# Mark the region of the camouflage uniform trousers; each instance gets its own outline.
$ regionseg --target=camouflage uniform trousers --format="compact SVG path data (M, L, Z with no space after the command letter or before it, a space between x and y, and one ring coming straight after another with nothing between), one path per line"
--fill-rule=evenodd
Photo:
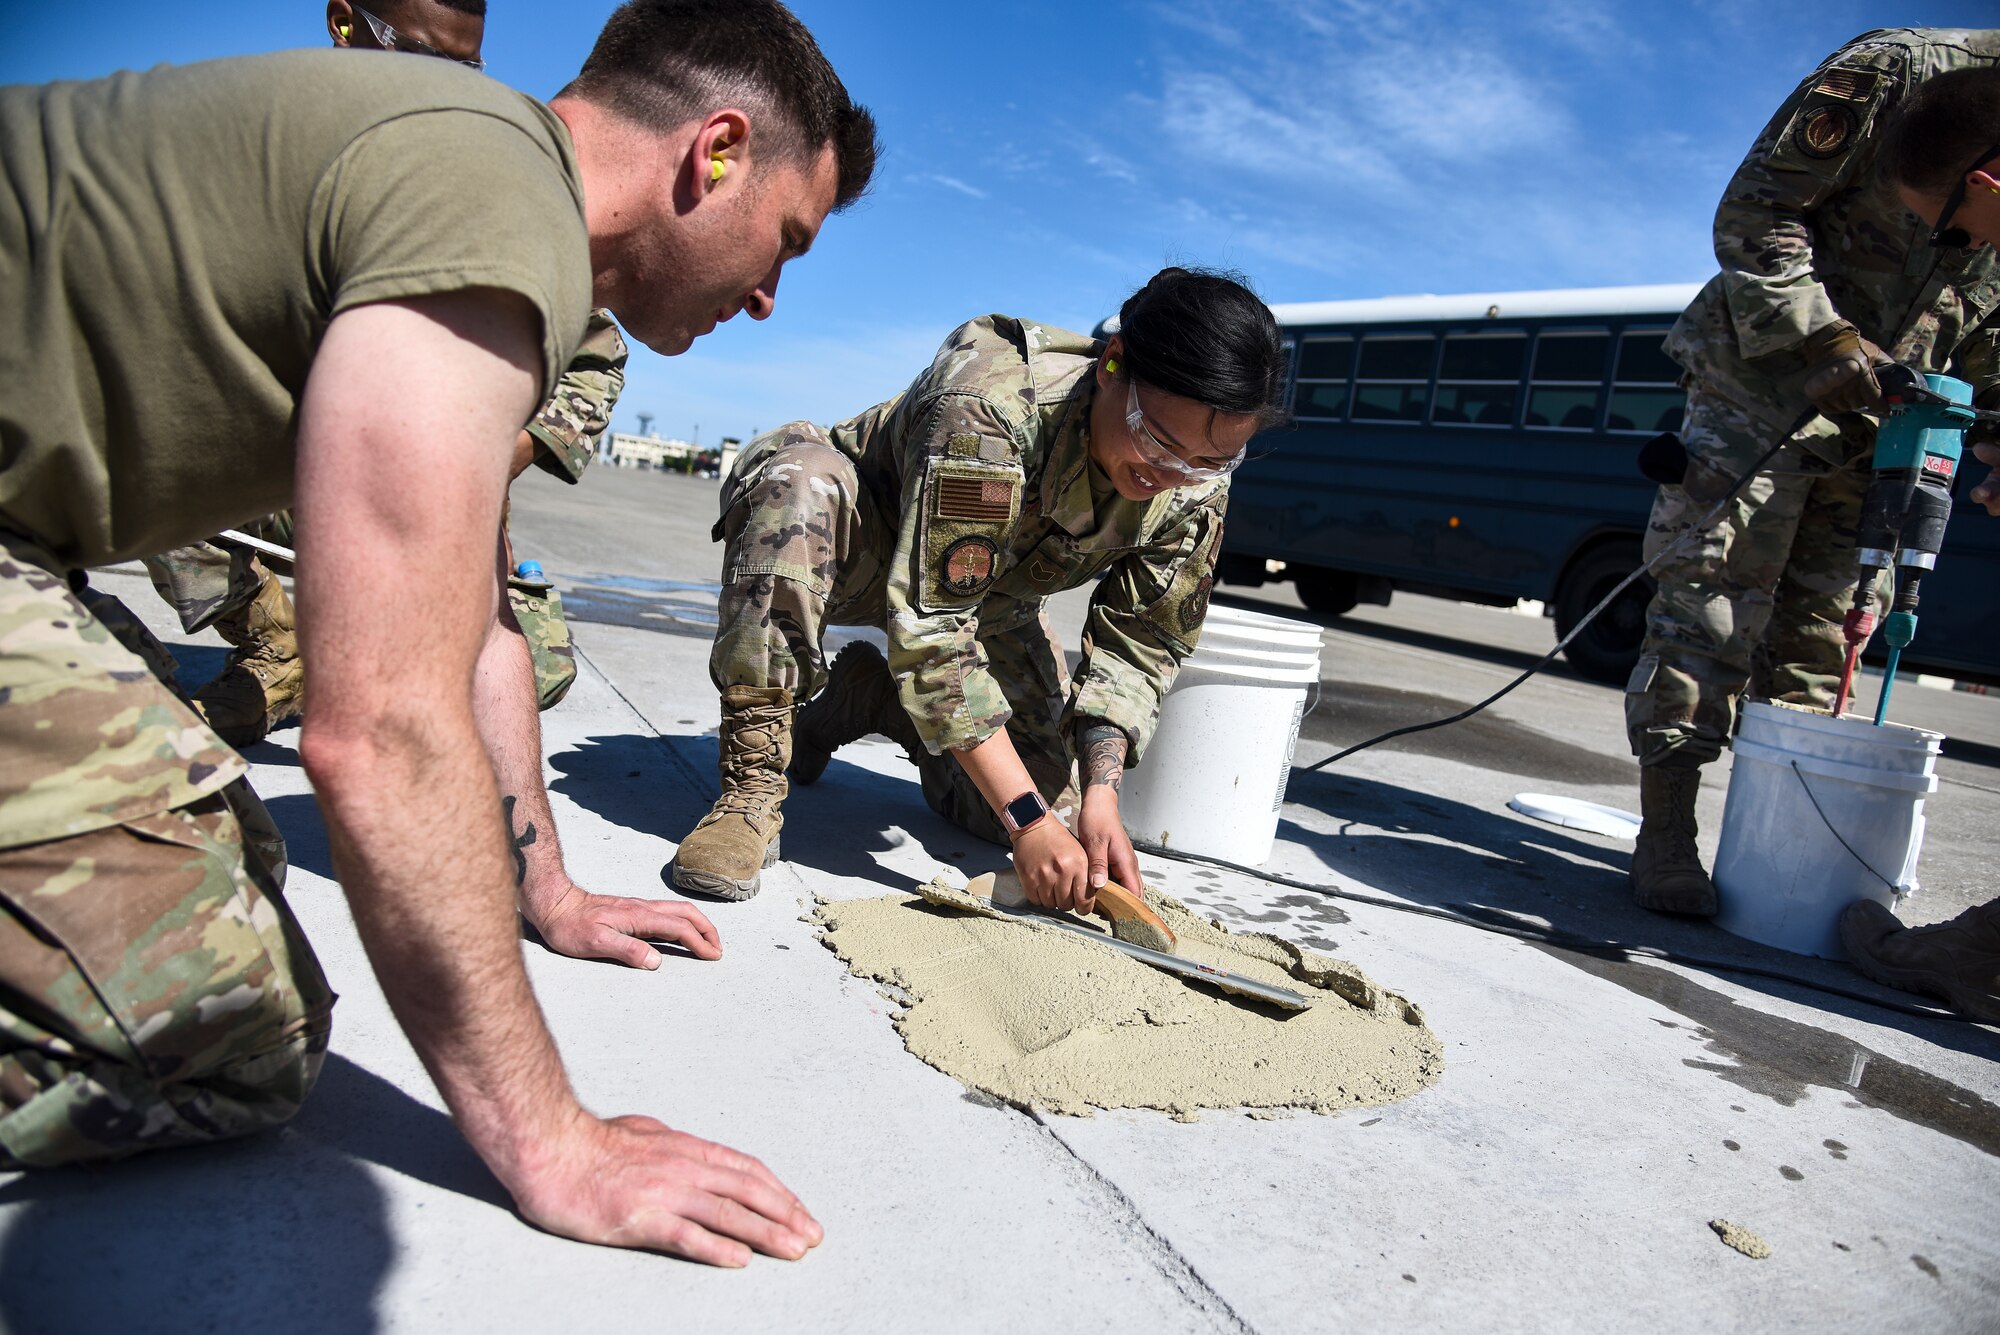
M241 763L148 666L167 654L114 598L70 584L31 543L0 535L0 798L0 1168L45 1167L243 1135L292 1118L315 1081L326 1051L334 996L283 897L284 844L261 803L242 778L187 801L160 796Z
M1855 545L1873 451L1872 430L1859 423L1791 445L1744 488L1714 525L1659 568L1645 639L1625 696L1629 741L1641 765L1699 766L1717 758L1733 732L1737 701L1741 694L1830 710L1847 654L1842 627L1858 574ZM1663 486L1656 497L1644 550L1649 560L1705 515L1777 436L1762 415L1697 382L1692 386L1682 436L1690 458L1684 486Z
M827 625L882 626L887 615L886 576L897 528L862 487L849 457L818 440L781 440L764 461L733 473L716 534L725 544L723 580L710 667L718 690L733 685L784 687L801 704L817 693L827 677L822 641ZM1058 639L1040 606L1008 602L993 618L982 614L978 643L1012 711L1004 725L1040 793L1060 809L1074 778L1073 754L1060 726L1069 687ZM1004 828L957 760L915 747L923 794L931 808L960 827L1002 846L1010 843Z
M184 631L193 633L242 614L255 598L264 577L267 564L253 548L219 537L141 559L158 593L175 610ZM238 527L241 532L290 549L296 544L292 512L284 511Z
M193 633L242 614L255 597L265 576L267 560L252 549L220 537L143 559L157 592L174 608L184 630ZM529 646L540 710L551 708L565 696L576 676L573 645L558 592L552 585L509 577L508 604ZM295 542L292 514L289 510L241 527L246 533L290 548Z

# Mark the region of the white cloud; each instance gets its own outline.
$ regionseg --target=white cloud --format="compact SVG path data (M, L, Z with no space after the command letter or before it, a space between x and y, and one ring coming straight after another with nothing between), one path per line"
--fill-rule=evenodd
M937 173L923 173L917 175L915 179L940 185L976 200L985 200L989 198L988 192L953 176Z
M1158 105L1159 126L1179 150L1180 156L1210 170L1216 178L1244 185L1246 173L1262 178L1259 189L1272 179L1344 182L1393 191L1402 185L1404 175L1380 145L1370 142L1332 99L1294 108L1281 95L1253 93L1254 82L1221 73L1178 68L1167 72Z
M1356 71L1353 91L1356 113L1372 132L1403 152L1421 154L1437 162L1457 163L1491 155L1542 152L1560 147L1571 130L1568 112L1552 100L1546 87L1510 66L1501 53L1487 46L1437 50L1411 43L1383 51Z
M1182 43L1162 64L1158 97L1153 106L1159 127L1179 155L1245 174L1292 185L1337 188L1342 195L1401 202L1446 170L1495 158L1529 159L1566 150L1577 131L1558 89L1497 39L1457 16L1439 16L1419 2L1383 9L1351 1L1268 0L1229 10L1242 28L1263 34L1255 45L1193 47ZM1200 29L1220 20L1214 7L1196 3L1192 9L1161 17L1176 26Z

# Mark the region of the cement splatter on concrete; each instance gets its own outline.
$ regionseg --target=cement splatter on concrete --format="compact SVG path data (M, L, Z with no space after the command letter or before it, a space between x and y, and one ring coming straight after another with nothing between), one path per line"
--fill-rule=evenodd
M964 1083L1017 1106L1085 1117L1100 1108L1155 1108L1192 1121L1201 1109L1306 1109L1322 1113L1393 1102L1434 1083L1443 1070L1442 1044L1407 999L1378 987L1357 969L1264 934L1236 934L1202 920L1174 899L1149 893L1146 898L1179 939L1178 955L1313 996L1313 1008L1291 1014L1194 985L1052 926L960 913L903 893L856 901L823 901L813 920L824 929L822 939L858 976L877 981L907 1003L894 1022L911 1054Z
M1742 1226L1723 1219L1715 1219L1708 1222L1708 1227L1715 1232L1722 1242L1746 1256L1757 1260L1768 1259L1772 1253L1770 1245L1758 1235Z

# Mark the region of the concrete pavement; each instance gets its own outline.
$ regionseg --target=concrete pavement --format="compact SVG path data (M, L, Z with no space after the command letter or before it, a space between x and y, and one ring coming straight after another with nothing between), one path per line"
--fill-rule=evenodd
M1216 916L1333 951L1422 1004L1448 1055L1438 1085L1381 1110L1267 1121L1211 1112L1192 1125L1137 1111L1047 1119L996 1106L905 1054L890 1024L894 1003L847 974L801 919L814 898L873 895L997 856L929 815L902 756L877 739L850 748L788 805L787 856L756 901L706 907L725 937L721 962L672 958L654 975L527 952L537 988L580 1093L599 1112L642 1111L764 1157L825 1223L828 1242L806 1260L730 1273L562 1242L526 1228L453 1130L374 984L328 864L323 834L287 729L252 751L257 782L293 843L292 901L342 995L327 1075L292 1127L242 1144L155 1156L101 1171L0 1178L0 1315L10 1329L524 1329L1197 1331L1719 1329L1980 1331L2000 1326L2000 1036L1985 1028L1909 1017L1769 979L1578 955L1205 868L1148 859L1153 882ZM1613 691L1557 673L1420 748L1374 750L1321 775L1295 775L1272 869L1337 888L1783 970L1885 997L1840 965L1796 958L1632 908L1623 885L1627 845L1524 821L1503 804L1524 788L1634 805ZM713 795L715 699L704 669L717 553L705 543L715 484L600 469L573 491L533 475L516 493L516 543L558 577L576 614L581 677L567 702L544 717L552 798L573 872L598 891L661 894L660 868ZM1327 707L1308 724L1301 764L1360 734L1477 698L1549 643L1544 622L1410 599L1327 632ZM1968 746L1934 801L1919 919L1991 892L2000 774L1977 748L2000 745L2000 700L1909 690ZM1759 1232L1775 1252L1759 1263L1725 1248L1705 1225L1720 1216ZM98 579L162 629L167 619L142 578L113 571ZM212 640L170 636L194 681L220 663ZM1702 807L1711 851L1724 787L1717 776Z

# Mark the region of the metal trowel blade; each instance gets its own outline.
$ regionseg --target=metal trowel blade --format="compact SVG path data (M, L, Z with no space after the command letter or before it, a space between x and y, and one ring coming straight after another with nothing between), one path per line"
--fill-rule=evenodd
M1119 940L1108 933L1032 907L1015 878L986 873L970 878L964 892L998 914L1049 924L1095 942L1189 981L1206 983L1225 991L1294 1011L1310 1009L1312 1001L1294 991L1207 966L1196 961Z

